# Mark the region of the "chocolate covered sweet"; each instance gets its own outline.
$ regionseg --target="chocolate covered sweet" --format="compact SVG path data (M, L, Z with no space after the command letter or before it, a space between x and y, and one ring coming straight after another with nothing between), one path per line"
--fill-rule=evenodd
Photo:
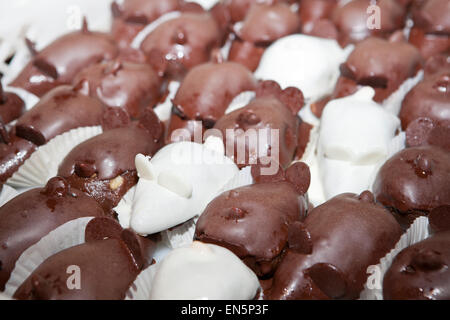
M222 42L223 32L211 13L205 12L200 13L184 12L179 16L164 22L157 26L141 43L140 48L146 55L149 62L155 70L170 77L176 77L185 74L186 71L199 64L209 60L212 49L221 47Z
M118 55L118 48L114 41L106 34L89 31L85 22L82 29L65 35L57 39L39 52L33 51L33 58L10 85L16 87L22 88L40 97L56 86L63 84L70 84L77 73L89 65L105 60L110 60L114 58Z
M75 84L83 80L87 81L90 95L100 100L107 106L124 108L133 118L138 118L146 107L154 107L160 98L162 81L155 71L149 65L141 63L122 62L119 60L113 60L90 66L79 73L74 80Z
M12 133L6 133L7 141L5 141L5 138L2 133L2 137L3 141L0 145L0 182L4 183L8 178L12 176L23 163L37 150L37 146L33 143L25 139L18 137Z
M69 186L66 180L60 177L56 177L49 180L47 184L44 188L36 188L19 195L8 202L0 208L0 290L3 291L17 260L26 249L37 242L51 231L61 225L69 221L82 217L99 217L104 215L103 211L99 205L95 201L78 190Z
M23 100L17 95L11 92L4 92L2 84L0 81L0 120L3 124L7 124L16 119L20 117L25 110L25 104Z
M260 277L268 276L274 272L284 252L288 247L288 240L291 235L291 230L294 226L305 218L307 211L307 203L305 195L309 185L310 177L309 168L303 163L295 163L284 172L280 169L277 175L266 175L254 176L256 184L242 187L224 192L209 203L197 222L195 234L195 239L204 242L220 245L232 251L239 257ZM258 170L252 170L253 174Z
M256 98L244 107L224 115L213 127L221 131L228 156L232 155L235 162L240 167L256 163L259 158L272 157L284 167L288 166L294 158L299 143L300 135L299 129L301 121L297 114L303 105L303 96L300 90L292 87L281 90L278 84L272 81L264 81L259 84L256 90ZM259 144L252 143L251 138L253 133ZM237 154L243 150L245 150L245 154ZM268 143L261 143L265 138ZM229 135L233 132L233 136Z
M39 265L16 291L13 298L24 300L121 300L125 298L127 292L141 270L147 266L155 247L153 241L138 236L129 229L122 230L119 224L112 219L102 218L97 218L90 221L86 227L85 236L86 242L59 252L51 256ZM67 269L71 266L78 267L79 282L72 279L78 269Z
M215 63L211 62L194 67L186 76L181 85L173 101L173 110L170 122L168 134L168 140L171 140L171 133L175 130L181 128L189 128L191 122L197 120L202 122L204 127L211 128L215 123L219 119L224 115L225 111L233 98L243 91L253 90L256 86L256 81L250 71L240 64L232 62Z
M422 146L404 149L393 156L381 167L376 177L373 187L374 194L378 202L391 210L402 225L407 226L418 216L426 215L434 208L450 203L450 153L444 149L436 146Z
M439 232L426 239L407 248L400 252L395 258L391 266L385 275L383 281L383 298L390 300L450 300L450 230Z
M370 265L374 265L393 248L400 237L402 232L401 228L389 212L381 206L375 203L373 195L369 191L365 191L360 195L348 193L339 195L312 210L306 218L303 224L299 223L293 228L289 243L290 248L285 255L274 275L272 286L265 294L264 299L358 299L368 276L367 269Z
M338 39L338 32L336 27L331 20L332 15L338 3L338 0L301 0L299 13L302 29L302 33L325 38Z
M418 48L424 58L427 58L438 53L447 52L450 50L450 3L446 0L423 0L419 1L414 1L411 11L412 12L413 26L410 32L409 38L409 42Z
M122 109L111 108L105 113L103 125L104 133L87 140L74 148L64 159L59 168L58 175L65 177L70 185L86 193L100 203L105 213L109 214L128 190L137 183L138 178L135 165L135 156L140 153L151 156L162 146L163 126L151 108L147 109L140 121L131 122Z
M357 43L371 36L387 38L395 31L401 29L405 26L407 12L405 7L396 0L380 0L375 3L370 0L351 0L342 6L338 6L334 11L332 15L332 19L339 33L339 42L344 46L350 43ZM374 5L376 5L373 10L370 7Z
M420 117L411 122L408 126L406 130L406 144L408 147L412 147L428 145L432 145L440 147L450 152L450 121L438 122L426 117Z
M281 2L283 1L275 0L225 0L223 1L226 7L229 12L231 19L232 22L238 22L244 20L245 17L252 6L254 4L259 3L263 3L270 4L276 2Z

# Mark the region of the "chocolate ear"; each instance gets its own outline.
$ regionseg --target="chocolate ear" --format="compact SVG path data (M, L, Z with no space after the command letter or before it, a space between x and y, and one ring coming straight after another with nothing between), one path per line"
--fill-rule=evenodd
M424 117L420 117L409 123L408 127L406 129L406 143L408 147L414 147L423 145L427 141L431 131L432 131L435 126L435 124L433 120L429 118Z
M114 18L118 18L121 17L122 13L122 11L119 5L116 1L113 1L111 4L111 8L112 14Z
M450 231L450 205L444 205L434 209L429 213L428 218L430 225L434 232L449 231Z
M41 58L36 58L33 62L34 66L40 70L43 73L49 76L54 79L57 79L58 77L58 72L55 66Z
M255 92L255 94L256 98L263 97L272 96L277 98L281 95L282 91L281 87L280 86L276 81L270 80L266 80L264 81L260 81L257 86Z
M371 203L375 203L375 199L373 193L367 190L365 190L359 195L358 199L363 202Z
M256 183L271 183L276 182L285 181L285 177L284 172L281 166L271 158L265 157L262 159L258 159L258 163L251 166L251 173L255 184ZM271 166L276 166L276 172L272 174L265 174L265 170L269 170Z
M101 123L102 129L105 131L109 130L123 127L127 127L130 123L130 117L127 111L124 109L120 107L108 107L104 112L102 116Z
M152 257L154 252L156 248L156 243L148 238L140 236L130 229L124 229L121 234L121 238L125 243L129 249L133 257L138 268L142 270L148 266L152 263Z
M295 188L298 194L303 195L308 191L310 185L311 177L309 166L302 162L296 162L287 169L285 173L286 180L292 184Z
M89 33L88 23L87 20L86 16L83 17L81 32L82 30L82 33Z
M288 241L289 249L302 254L311 254L313 249L313 245L311 235L302 222L297 221L289 225L288 234Z
M293 87L289 87L285 89L284 89L280 95L279 97L280 101L288 107L294 115L298 115L297 114L304 105L304 97L302 92L300 89Z
M26 45L32 56L36 56L38 53L35 46L35 43L28 38L25 38L25 41Z
M8 144L10 141L10 137L5 125L1 116L0 117L0 143Z
M105 217L96 217L89 222L86 227L85 232L85 241L88 242L107 239L109 238L116 239L121 239L122 228L119 223L115 220L111 218Z
M149 132L155 140L159 140L163 135L164 131L164 125L160 120L156 114L151 107L147 107L144 111L140 119L139 120L139 125L149 131Z
M347 281L346 277L340 269L333 265L328 263L317 263L305 271L305 275L307 275L318 287L322 292L332 299L337 299L345 296L347 289Z

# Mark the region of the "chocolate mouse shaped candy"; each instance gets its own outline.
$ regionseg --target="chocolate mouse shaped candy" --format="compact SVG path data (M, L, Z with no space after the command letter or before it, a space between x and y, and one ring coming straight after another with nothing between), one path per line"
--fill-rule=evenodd
M298 222L293 226L289 240L289 248L274 275L272 287L265 294L265 299L357 299L368 277L367 268L375 264L393 248L403 232L399 225L388 211L379 205L375 204L373 195L369 191L365 191L360 195L347 193L339 195L312 210L303 223Z
M25 111L25 104L23 100L17 95L11 92L4 92L2 84L0 80L0 120L3 124L7 124L16 119L20 117ZM1 81L1 76L0 79Z
M85 19L82 29L65 35L57 39L38 53L28 41L33 56L32 60L25 67L17 77L10 85L16 87L22 88L40 97L56 86L63 84L70 84L77 73L83 68L89 65L105 60L110 60L116 57L119 52L114 40L107 35L102 33L89 31Z
M307 203L305 194L309 187L310 179L310 174L308 166L298 161L284 172L280 167L276 175L261 175L260 166L253 166L252 172L255 184L234 189L223 193L210 202L198 220L195 233L195 239L203 242L216 244L224 247L232 251L239 257L260 277L270 276L276 269L279 262L288 246L288 241L291 235L291 228L304 219L307 212Z
M128 229L123 230L115 220L108 218L95 218L88 223L85 232L85 243L61 251L45 260L25 281L14 294L14 298L24 300L119 300L124 299L130 287L140 272L149 265L155 248L155 243L149 239L141 237ZM79 288L75 289L68 286L71 274L66 271L71 264L80 268Z
M0 290L3 291L17 260L24 251L50 232L66 222L83 217L100 217L104 215L102 208L94 200L87 196L82 192L69 186L66 180L60 177L54 177L48 181L46 187L33 189L19 195L8 202L0 208Z

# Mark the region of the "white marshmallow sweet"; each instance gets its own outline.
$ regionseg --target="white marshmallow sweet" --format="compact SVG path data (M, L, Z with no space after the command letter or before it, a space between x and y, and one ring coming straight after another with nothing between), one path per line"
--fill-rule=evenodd
M352 46L342 49L335 40L325 39L300 34L296 34L281 38L273 43L264 53L262 57L258 68L255 72L255 77L264 80L274 80L278 82L282 88L292 86L301 89L307 103L316 101L333 91L338 78L340 74L339 68L340 64L344 62L354 46Z
M223 186L240 171L233 161L224 155L223 142L216 137L209 137L204 145L191 142L179 142L168 145L162 149L151 159L142 155L136 155L136 166L140 179L136 187L131 208L130 220L129 224L131 228L141 235L153 234L181 224L201 213L209 202L216 196ZM124 213L122 217L128 217Z
M359 193L370 188L374 170L393 153L404 148L404 141L399 142L397 133L400 129L400 120L394 115L386 111L383 107L372 100L375 93L371 87L364 87L354 94L343 98L330 101L326 106L322 115L317 150L319 168L324 194L326 200L340 193L348 192Z
M260 288L259 282L257 276L235 255L227 249L216 245L206 244L196 241L194 241L190 247L176 249L170 252L157 267L150 293L150 300L165 300L169 299L178 300L203 300L207 299L216 300L249 300L254 298Z

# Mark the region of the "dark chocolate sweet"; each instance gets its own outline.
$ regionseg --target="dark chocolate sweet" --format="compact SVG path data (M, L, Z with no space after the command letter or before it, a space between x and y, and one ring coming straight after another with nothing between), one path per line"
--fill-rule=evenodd
M155 246L151 240L137 236L134 232L128 229L123 230L118 223L111 219L103 218L95 218L87 224L85 234L86 242L59 252L45 260L25 281L14 294L14 298L22 300L119 300L124 299L130 287L142 269L148 266L147 260L152 256ZM71 266L78 267L79 282L69 278L75 275L76 269L67 269ZM144 253L146 263L142 262Z
M287 247L292 225L296 222L300 222L305 218L307 210L307 203L305 194L309 186L310 178L309 168L304 163L295 163L285 173L280 169L280 175L270 176L260 176L261 179L255 179L257 183L252 185L239 188L223 193L210 202L200 217L196 225L195 238L200 241L216 244L227 248L232 251L239 257L259 276L267 276L273 273Z
M138 63L122 62L118 60L113 60L90 66L79 73L74 80L74 85L85 79L89 86L89 94L94 97L99 99L106 105L112 107L123 107L133 118L138 118L146 107L154 107L160 98L162 81L155 71L147 64Z
M359 195L348 193L339 195L312 210L302 224L298 224L291 238L293 243L289 243L290 248L286 253L274 275L272 287L265 293L264 299L357 299L368 277L367 268L375 264L393 248L400 237L402 232L401 228L389 212L381 206L376 204L373 196L368 190Z
M339 42L343 47L350 43L357 43L371 36L387 38L397 30L402 29L405 25L407 12L405 7L396 0L378 0L375 4L378 11L379 9L379 26L375 25L370 30L368 27L372 14L375 19L376 12L372 10L368 11L369 7L373 4L371 0L352 0L342 6L338 6L333 12L332 19L339 33Z
M214 125L216 121L222 117L233 98L243 91L254 90L256 86L256 81L250 71L240 64L232 62L213 63L211 62L194 67L186 76L181 85L173 101L174 106L169 128L168 136L169 140L172 132L177 129L189 127L189 121L196 120L200 120L206 128L210 128Z
M420 117L411 122L408 126L406 130L406 144L408 147L412 147L428 145L432 145L440 147L450 152L450 121L440 122L433 121L432 119L424 117Z
M414 25L410 32L409 38L409 42L416 46L420 51L424 58L427 58L436 54L448 51L450 50L450 3L446 0L422 0L418 1L414 1L411 11Z
M450 231L446 231L437 233L428 238L405 249L398 254L383 279L383 298L389 300L450 300Z
M110 115L117 124L113 124L111 118L103 125L105 132L86 141L77 146L68 154L60 165L58 175L65 177L70 185L86 193L99 202L107 214L117 205L124 194L137 183L138 178L135 165L135 156L140 153L151 156L162 146L163 136L163 126L151 108L148 108L139 122L136 121L129 123L129 119L116 118L121 116L122 113Z
M11 133L10 134L6 133L8 141L4 141L4 138L2 137L3 141L0 145L0 182L4 183L8 178L12 176L23 163L37 150L37 146L33 143L29 141L16 136L15 134Z
M4 92L2 84L0 80L0 120L3 124L7 124L16 119L20 117L25 111L25 104L23 100L17 95L11 92ZM1 81L1 76L0 79Z
M56 86L63 84L70 84L76 74L86 67L104 60L111 60L119 54L117 46L113 40L106 34L88 31L86 22L81 30L67 34L57 39L49 45L39 52L34 52L33 58L11 84L11 86L22 88L40 97Z
M143 41L140 48L146 55L149 62L159 73L164 74L170 77L178 77L193 67L209 60L211 52L214 48L220 48L223 36L223 32L211 13L206 12L198 13L184 12L179 17L166 21L155 28Z
M4 290L4 287L8 280L17 260L26 249L36 243L44 236L59 226L69 221L82 217L99 217L104 215L103 211L99 205L95 201L78 190L70 187L64 179L60 177L56 177L49 180L47 184L44 188L36 188L19 195L8 202L0 208L0 291Z
M299 138L299 128L301 121L297 114L300 109L303 105L303 96L300 90L295 88L287 88L282 91L278 84L271 81L261 82L256 90L257 96L248 105L225 115L216 122L214 128L221 131L225 146L227 147L227 155L233 155L233 159L240 168L253 163L256 163L258 158L267 157L272 157L284 167L288 166L294 158L298 144ZM262 142L262 139L268 139L263 148L262 144L252 144L250 140L253 134L258 140L256 141ZM267 87L273 85L272 92L268 92ZM230 135L231 130L234 134L234 140L228 141L232 138ZM245 155L237 154L245 149ZM274 137L277 141L271 141ZM278 136L272 135L275 132Z
M450 203L450 152L436 146L422 146L404 149L393 156L381 167L378 173L373 186L374 194L378 202L379 202L391 210L402 225L406 227L418 216L426 215L434 208Z

